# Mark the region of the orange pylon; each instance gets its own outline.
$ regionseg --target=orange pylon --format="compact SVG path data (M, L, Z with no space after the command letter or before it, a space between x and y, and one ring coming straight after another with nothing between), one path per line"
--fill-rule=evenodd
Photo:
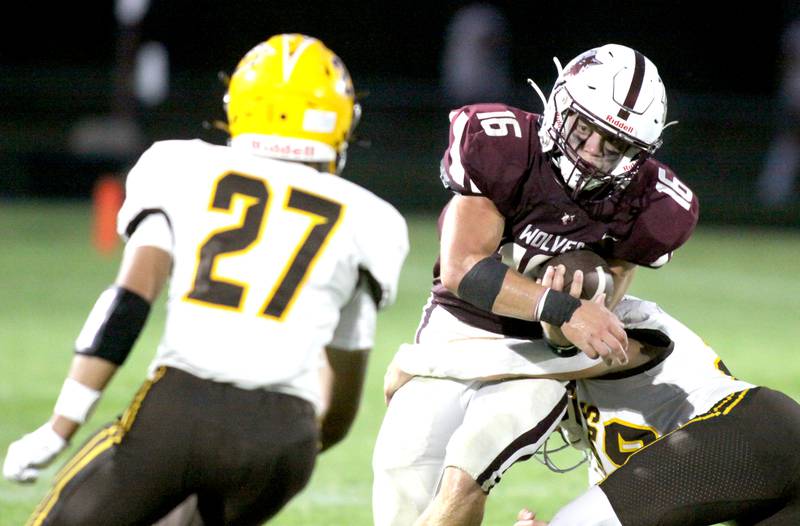
M109 173L98 178L93 189L93 245L101 253L107 255L113 252L119 241L116 231L116 219L124 199L124 187L121 177Z

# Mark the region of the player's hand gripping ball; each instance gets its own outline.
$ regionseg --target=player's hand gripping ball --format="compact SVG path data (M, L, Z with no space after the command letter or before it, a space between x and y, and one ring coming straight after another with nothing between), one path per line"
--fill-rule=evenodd
M589 250L574 250L556 256L543 263L536 277L540 279L548 266L564 265L566 269L563 290L568 292L573 279L573 275L576 270L581 270L584 275L583 287L581 295L581 299L592 300L605 292L607 300L612 297L614 290L613 276L606 260L597 254Z

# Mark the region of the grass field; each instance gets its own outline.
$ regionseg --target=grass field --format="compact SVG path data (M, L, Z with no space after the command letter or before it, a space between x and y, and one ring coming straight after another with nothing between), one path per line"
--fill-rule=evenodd
M48 419L72 354L72 343L99 292L113 280L119 253L103 256L94 251L89 240L91 212L87 203L36 203L0 202L0 298L0 451L4 455L9 443ZM666 268L658 271L639 269L631 293L658 301L665 309L695 329L718 351L734 374L746 380L779 388L800 401L800 230L788 231L730 228L701 228ZM371 360L365 396L355 427L344 443L321 456L310 484L272 523L284 526L318 524L352 526L370 525L371 447L384 411L381 389L382 374L398 344L411 339L430 283L431 267L437 248L433 218L409 217L412 250L403 273L398 303L380 317L378 342ZM530 506L547 518L562 504L585 488L585 474L579 471L564 475L552 474L534 461L514 466L491 495L485 525L510 526L519 507ZM159 304L125 367L112 382L94 416L72 443L73 449L96 427L115 416L125 407L144 376L163 325L163 306ZM46 470L38 483L24 487L0 480L0 526L20 526L46 490L60 462Z

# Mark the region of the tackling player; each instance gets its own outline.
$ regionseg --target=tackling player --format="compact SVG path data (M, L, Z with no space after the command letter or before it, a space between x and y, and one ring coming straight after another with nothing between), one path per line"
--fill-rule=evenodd
M796 448L800 435L800 405L785 394L732 377L717 354L696 333L652 303L626 295L615 309L630 336L631 364L612 367L601 362L579 374L575 392L583 432L582 443L590 452L590 489L558 512L550 526L681 526L708 525L736 519L739 523L778 526L800 524L800 453ZM553 356L542 342L533 342L512 352L497 346L494 368L489 371L460 345L439 346L432 352L441 355L431 360L432 350L418 344L403 346L389 369L386 395L390 398L411 374L485 381L519 377L567 379L575 375L547 373L542 366ZM548 523L534 518L533 512L522 510L515 526L543 526Z
M651 157L661 144L666 121L666 93L655 65L635 49L613 44L585 51L562 68L551 93L546 102L543 116L500 104L469 105L450 113L450 141L441 165L443 183L455 194L440 217L441 251L434 268L434 285L415 340L433 347L460 340L485 349L486 367L492 367L494 346L510 348L542 337L541 321L556 325L584 353L573 360L601 357L624 364L627 340L619 320L599 302L581 301L537 284L531 277L547 259L566 251L589 248L610 260L615 277L615 296L608 301L612 306L625 294L637 265L658 268L691 236L698 218L698 202L692 191L665 165ZM487 494L514 462L536 450L564 413L566 393L560 383L547 380L522 380L488 384L441 379L415 379L391 400L373 454L373 514L377 526L419 523L467 524L480 523Z
M122 365L147 319L151 305L169 279L166 327L147 379L122 417L96 433L59 472L50 491L29 520L34 525L150 524L191 495L196 495L198 512L206 524L255 524L267 520L308 483L317 453L342 440L354 420L361 395L368 351L374 343L376 311L394 302L399 272L409 247L405 221L393 207L366 190L335 175L343 168L349 138L360 114L349 74L342 61L319 40L299 34L282 34L257 45L242 58L232 76L225 97L230 143L221 147L198 140L158 142L145 152L127 177L125 202L118 216L118 231L127 241L116 283L101 294L77 339L75 356L49 422L10 445L3 467L4 476L17 482L29 482L63 450L79 426L86 421L116 369ZM323 389L322 376L333 377L329 393Z

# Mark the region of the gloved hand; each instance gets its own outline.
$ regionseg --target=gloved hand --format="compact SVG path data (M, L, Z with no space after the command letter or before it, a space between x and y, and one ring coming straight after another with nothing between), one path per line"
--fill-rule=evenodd
M9 445L3 467L3 476L8 480L21 483L34 482L37 478L41 469L49 465L55 458L67 445L67 441L55 432L49 421L36 430L25 435Z

